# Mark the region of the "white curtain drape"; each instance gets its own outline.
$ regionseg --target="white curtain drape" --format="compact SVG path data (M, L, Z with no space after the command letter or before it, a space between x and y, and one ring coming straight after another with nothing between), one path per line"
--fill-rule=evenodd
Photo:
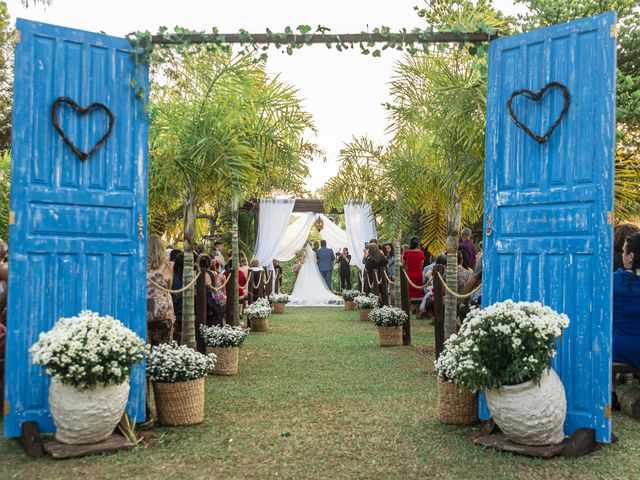
M272 261L278 253L279 247L288 227L288 223L294 207L295 199L260 199L258 232L254 254L254 258L258 259L262 266L267 266L270 270L272 267Z
M350 248L346 231L343 230L324 214L320 214L320 216L324 222L323 228L320 232L320 237L326 241L329 248L335 251L340 251L345 247Z
M305 212L288 227L285 234L282 239L279 246L278 252L275 257L278 261L287 261L295 257L295 254L303 248L308 237L310 229L315 217L313 212Z
M370 205L355 201L347 201L344 206L344 210L346 229L349 245L349 249L352 256L352 264L354 262L361 271L365 268L362 261L364 246L370 240L377 237L375 222L372 214Z

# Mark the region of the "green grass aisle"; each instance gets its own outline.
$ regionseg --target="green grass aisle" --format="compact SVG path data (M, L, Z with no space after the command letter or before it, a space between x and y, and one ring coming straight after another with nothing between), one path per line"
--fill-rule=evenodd
M208 377L205 422L198 426L175 429L159 429L161 437L155 446L124 453L64 461L30 461L15 442L0 440L0 478L70 478L82 475L95 479L150 478L186 479L191 478L435 478L439 479L496 478L596 478L619 479L636 478L639 471L640 432L636 422L620 415L614 417L616 433L621 441L588 457L573 461L558 459L546 462L503 454L475 446L470 442L477 429L440 425L435 419L436 391L432 357L423 353L433 346L433 330L422 321L414 322L413 336L415 347L380 348L375 326L358 320L358 313L329 308L287 309L286 314L270 316L270 332L250 334L241 351L239 375L231 377Z

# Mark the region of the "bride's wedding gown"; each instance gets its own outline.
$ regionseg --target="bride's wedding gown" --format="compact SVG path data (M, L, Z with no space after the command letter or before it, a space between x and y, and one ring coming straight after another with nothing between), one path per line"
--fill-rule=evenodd
M298 274L288 306L341 306L345 303L342 298L332 293L325 283L318 268L315 252L307 245L305 260Z

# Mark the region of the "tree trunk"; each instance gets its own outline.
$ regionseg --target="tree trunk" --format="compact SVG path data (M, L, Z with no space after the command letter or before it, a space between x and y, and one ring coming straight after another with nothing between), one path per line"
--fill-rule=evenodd
M185 193L184 218L184 255L183 286L190 284L194 277L193 247L194 243L196 217L195 192L191 186L187 186ZM194 296L194 287L192 286L182 293L182 343L194 349L196 348L195 325Z
M447 225L447 254L446 277L446 285L452 291L457 292L457 254L459 242L459 228L461 220L461 203L457 197L452 206L447 209L446 217ZM457 304L457 298L446 291L445 298L444 335L445 341L456 332Z
M233 273L235 280L235 285L239 285L239 257L238 234L238 213L239 197L235 192L232 198L231 206L232 226L232 255ZM239 309L239 302L236 301L233 307L233 311L232 326L240 326Z

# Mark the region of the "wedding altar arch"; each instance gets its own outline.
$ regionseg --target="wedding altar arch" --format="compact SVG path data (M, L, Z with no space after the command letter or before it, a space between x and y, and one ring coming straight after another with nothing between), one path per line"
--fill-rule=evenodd
M362 271L364 267L361 254L366 243L373 238L377 238L375 220L369 204L358 201L347 201L344 206L346 231L341 228L322 212L321 202L281 198L275 199L260 199L256 208L258 212L256 226L256 240L253 257L260 261L261 265L271 270L273 260L284 261L291 260L304 246L308 238L310 230L318 216L323 220L323 227L320 231L321 238L327 242L327 247L337 251L347 247L351 255L351 264L355 265ZM314 209L300 212L300 216L289 225L290 216L301 206ZM299 201L300 206L294 209Z

